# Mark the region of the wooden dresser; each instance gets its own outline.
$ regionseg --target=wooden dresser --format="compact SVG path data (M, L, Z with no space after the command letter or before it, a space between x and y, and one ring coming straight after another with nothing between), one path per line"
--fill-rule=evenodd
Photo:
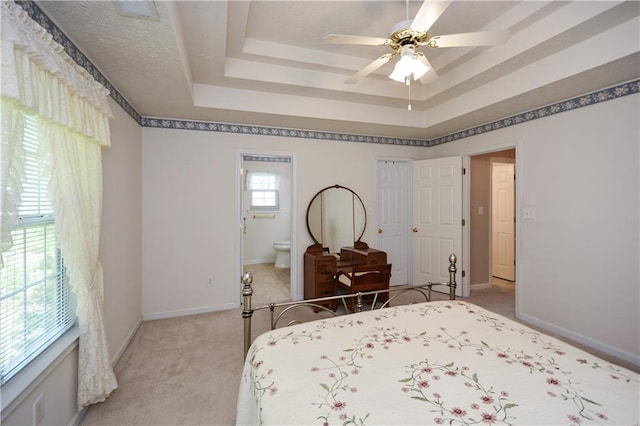
M334 278L337 272L337 260L336 256L325 252L320 244L315 244L309 247L304 255L304 299L310 299L331 296L336 293L336 284ZM328 302L323 305L335 310L337 305L336 302Z
M304 255L304 299L310 299L331 296L337 294L337 285L334 279L339 269L349 269L354 265L387 265L387 257L386 252L380 250L369 248L367 244L363 242L358 242L352 247L345 247L341 248L339 259L333 254L327 253L320 244L316 244L309 246ZM335 310L337 305L336 302L328 302L323 305Z

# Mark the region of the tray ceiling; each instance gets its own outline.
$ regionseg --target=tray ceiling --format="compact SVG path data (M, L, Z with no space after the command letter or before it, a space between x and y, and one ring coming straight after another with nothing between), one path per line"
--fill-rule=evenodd
M348 77L390 49L384 46L356 46L324 44L323 36L333 33L387 37L393 24L415 16L423 1L343 1L155 1L158 19L150 20L119 15L112 1L40 1L36 3L142 116L234 123L422 139L430 139L640 77L640 1L453 1L428 32L432 35L507 29L513 34L507 44L495 47L434 49L420 46L439 76L429 83L406 86L388 78L395 61L390 62L362 81L351 85L343 83Z

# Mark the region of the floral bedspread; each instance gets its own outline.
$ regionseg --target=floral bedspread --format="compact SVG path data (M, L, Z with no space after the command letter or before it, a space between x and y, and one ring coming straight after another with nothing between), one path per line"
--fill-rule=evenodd
M503 424L522 425L599 424L640 425L640 375L627 369L611 364L570 345L479 307L462 301L440 301L364 312L278 329L259 336L249 350L241 381L237 410L237 424L396 425L423 424Z

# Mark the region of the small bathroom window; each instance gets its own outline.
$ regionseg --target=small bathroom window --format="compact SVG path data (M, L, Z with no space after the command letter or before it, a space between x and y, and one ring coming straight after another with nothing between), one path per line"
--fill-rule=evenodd
M253 211L270 211L279 210L279 174L272 172L267 172L249 171L247 174L247 179L246 183L249 194L250 205L249 209Z

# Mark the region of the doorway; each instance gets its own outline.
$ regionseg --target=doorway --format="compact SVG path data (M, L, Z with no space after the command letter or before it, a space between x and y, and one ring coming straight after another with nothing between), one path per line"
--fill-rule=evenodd
M295 272L295 238L294 220L295 216L294 157L289 154L259 153L252 152L239 152L237 194L240 226L238 234L239 248L239 277L245 272L251 272L254 278L253 283L254 299L256 303L291 300L293 298L292 285Z
M501 231L494 222L494 216L500 216L498 222L504 223L509 222L515 230L515 199L516 193L514 180L516 163L516 152L515 148L474 155L469 158L468 201L469 228L468 232L469 250L469 287L470 291L492 287L496 268L494 264L496 260L505 265L511 263L514 268L514 274L511 282L515 283L515 249L517 241L517 235L496 237L494 231ZM512 191L510 195L503 189L494 195L493 164L510 164L514 169L511 179L512 187L505 190ZM494 254L493 246L500 242L504 243L501 248L503 257L498 259L498 250ZM493 241L500 237L503 241ZM505 209L508 205L511 209ZM497 207L500 202L501 206Z

